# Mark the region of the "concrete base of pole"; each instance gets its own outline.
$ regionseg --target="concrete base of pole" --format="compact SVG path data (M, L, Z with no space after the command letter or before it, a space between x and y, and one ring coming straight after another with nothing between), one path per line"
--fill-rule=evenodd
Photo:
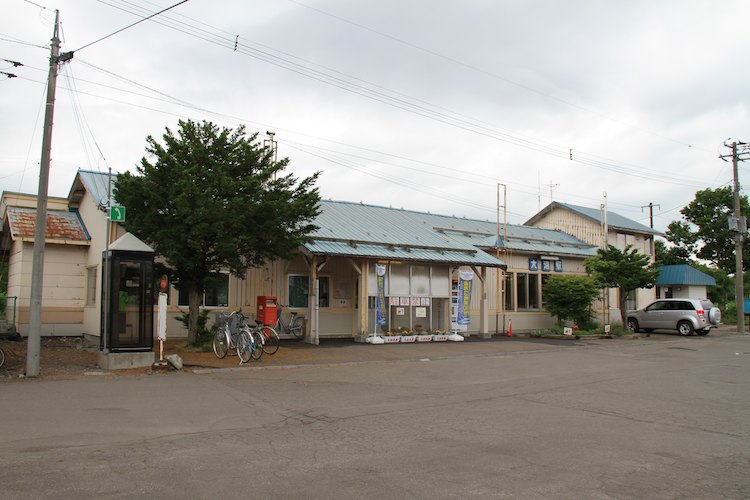
M153 352L128 352L108 353L100 352L98 356L98 366L103 369L107 370L128 369L132 368L149 367L154 364L157 355Z

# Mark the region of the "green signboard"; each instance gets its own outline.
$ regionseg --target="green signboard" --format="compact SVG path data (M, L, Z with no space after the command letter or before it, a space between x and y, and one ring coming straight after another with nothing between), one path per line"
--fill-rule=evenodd
M125 222L125 211L126 213L125 207L121 206L111 206L110 209L110 220L117 222Z

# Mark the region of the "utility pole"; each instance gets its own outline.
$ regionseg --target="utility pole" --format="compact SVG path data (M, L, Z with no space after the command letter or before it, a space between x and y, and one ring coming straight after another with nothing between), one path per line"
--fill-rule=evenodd
M42 299L44 254L46 233L47 205L52 132L56 83L59 63L72 59L74 53L70 52L59 55L60 44L59 35L59 11L56 9L53 36L51 40L51 50L47 88L47 94L42 146L38 192L32 265L29 331L27 352L26 377L35 377L39 375L40 367L40 356Z
M645 208L649 208L649 213L650 227L652 230L654 226L653 221L653 209L655 206L660 208L660 204L656 204L656 205L651 202L647 205L641 207L643 212L644 207Z
M737 328L739 333L745 333L744 308L743 249L744 237L747 232L747 225L746 218L741 216L740 209L739 184L738 173L738 162L745 160L739 157L738 146L743 146L745 150L744 153L747 154L747 143L739 142L735 140L730 144L725 143L724 145L731 149L731 154L733 169L733 214L729 219L729 228L735 232L735 247L736 267L735 274L736 288L735 295L737 318ZM726 161L726 155L719 157Z

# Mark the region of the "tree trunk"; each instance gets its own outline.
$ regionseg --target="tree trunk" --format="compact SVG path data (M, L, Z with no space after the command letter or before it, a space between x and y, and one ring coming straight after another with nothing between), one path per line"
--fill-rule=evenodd
M201 296L201 292L196 289L194 285L191 285L188 290L189 300L188 332L188 342L193 343L197 341L198 319L200 310Z
M622 323L625 328L627 325L627 295L629 291L621 289L619 289L619 305Z

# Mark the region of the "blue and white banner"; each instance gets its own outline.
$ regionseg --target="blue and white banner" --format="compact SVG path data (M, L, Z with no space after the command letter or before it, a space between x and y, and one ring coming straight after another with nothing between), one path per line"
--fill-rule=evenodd
M459 271L459 282L458 299L457 324L466 326L470 324L470 305L473 277L473 271Z
M386 265L382 264L376 264L376 273L378 293L376 299L376 324L379 326L386 325L387 321L384 309L385 305L385 294Z

